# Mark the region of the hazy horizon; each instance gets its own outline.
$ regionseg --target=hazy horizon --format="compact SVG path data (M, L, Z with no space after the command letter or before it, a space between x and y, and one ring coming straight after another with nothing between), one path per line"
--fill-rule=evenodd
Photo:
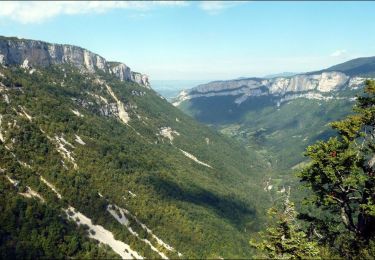
M154 80L219 80L275 74L287 71L297 72L319 70L354 58L375 55L375 46L367 43L375 41L375 36L370 33L375 25L372 15L375 10L375 4L371 2L264 2L260 1L246 2L221 2L217 1L197 2L178 1L164 2L83 2L0 2L0 35L41 40L56 43L77 45L92 51L110 60L124 62L134 70L147 74Z

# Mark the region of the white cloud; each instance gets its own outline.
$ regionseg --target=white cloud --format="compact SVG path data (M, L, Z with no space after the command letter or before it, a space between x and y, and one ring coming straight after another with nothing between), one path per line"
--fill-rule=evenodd
M241 3L241 1L227 1L229 2L223 1L204 1L200 3L199 7L204 11L211 15L219 14L220 13L226 9L230 8Z
M60 1L56 2L42 1L29 1L9 2L5 1L0 3L0 19L2 18L9 19L23 23L35 23L42 22L50 18L60 15L73 15L91 13L104 13L114 9L127 9L145 11L157 6L185 6L188 4L183 1L155 1L151 2L143 1L77 1L79 2L71 1Z
M334 57L339 57L345 55L347 52L347 50L343 49L339 49L341 50L337 50L330 54L332 55L329 56Z
M158 5L165 6L187 6L190 4L186 1L153 1L153 3Z

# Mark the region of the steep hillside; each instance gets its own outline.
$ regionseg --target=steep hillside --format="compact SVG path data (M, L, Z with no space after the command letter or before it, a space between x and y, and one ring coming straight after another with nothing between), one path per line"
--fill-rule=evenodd
M235 142L194 121L155 93L144 80L138 81L136 77L125 77L115 69L126 65L108 62L103 58L79 47L49 44L44 42L6 38L0 38L0 53L2 60L0 67L0 129L1 207L9 210L0 212L1 219L5 219L9 211L32 220L44 219L43 212L48 211L51 217L50 221L27 225L2 240L1 247L13 254L11 247L21 238L27 238L23 232L32 232L33 225L39 225L37 231L44 232L55 226L55 222L60 218L64 229L83 244L70 255L80 257L84 255L110 257L115 254L124 258L194 258L211 257L242 258L252 256L248 244L249 236L260 227L267 202L263 189L264 168L261 162ZM40 255L55 258L68 249L55 250L32 244L23 247L20 243L18 255L32 257L30 247L40 251ZM2 222L0 226L0 234L7 234L12 230ZM21 216L18 220L20 225L27 221ZM73 229L73 223L80 225L83 229ZM68 236L64 238L71 245L73 239ZM17 204L4 205L5 201L13 201ZM96 250L93 246L95 241L101 243ZM35 208L42 212L33 214Z
M331 67L325 70L326 71L339 71L344 73L350 76L374 77L375 77L375 57L362 57L364 58L359 58L348 61Z
M250 152L257 153L269 167L270 171L274 170L278 173L296 168L304 159L302 154L306 146L313 143L317 140L330 136L332 132L327 124L332 121L341 118L351 112L355 95L359 92L365 80L364 76L371 70L372 59L368 57L367 62L354 60L323 71L300 74L288 77L264 78L251 78L223 81L216 81L200 85L192 89L182 91L172 103L201 122L211 125L227 135L235 138L245 144ZM364 66L370 69L361 70ZM354 68L358 69L354 74Z

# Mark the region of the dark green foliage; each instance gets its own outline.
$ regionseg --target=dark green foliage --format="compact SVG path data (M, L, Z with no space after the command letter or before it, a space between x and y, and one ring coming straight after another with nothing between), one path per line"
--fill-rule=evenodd
M353 76L370 77L374 77L375 75L375 57L366 57L362 58L359 58L351 60L348 61L331 67L323 71L338 71L343 72L348 75Z
M294 205L289 199L289 191L284 201L281 209L277 209L276 206L270 209L268 213L271 219L271 226L268 227L264 233L260 233L261 241L250 240L250 245L254 247L260 251L259 258L284 259L304 259L309 258L316 259L320 259L319 255L320 253L317 243L313 241L309 241L305 232L301 230L299 223L297 221L297 213L295 210Z
M373 244L375 237L375 172L374 168L375 160L375 81L366 81L365 96L360 96L354 109L355 114L347 117L343 120L332 123L331 126L338 131L338 136L331 138L327 141L320 141L307 148L306 155L311 158L311 162L300 174L301 179L314 193L306 199L309 203L322 210L320 211L312 210L303 217L312 222L322 235L322 240L331 245L334 250L344 257L368 257L374 250Z
M51 259L76 258L85 258L89 259L96 258L119 258L111 249L100 246L86 238L86 232L81 228L78 229L75 224L67 222L63 217L60 209L48 204L43 204L39 201L35 199L26 199L16 194L16 189L1 175L0 186L0 252L0 259L34 259L47 258Z
M48 204L60 209L70 205L115 234L116 239L120 239L147 258L161 257L116 221L106 210L108 204L114 204L127 209L143 223L150 227L157 236L187 257L199 258L212 257L242 258L251 256L251 249L247 247L249 234L259 229L263 221L263 213L268 203L261 189L262 167L254 166L244 148L227 138L197 123L150 90L131 82L121 82L108 74L84 74L69 65L40 68L32 75L23 69L12 67L0 69L6 78L0 78L1 82L20 82L23 87L17 88L10 84L4 92L0 93L0 113L3 117L1 126L7 142L0 144L0 167L6 169L4 173L19 181L22 187L30 186L44 197ZM96 76L106 81L126 106L131 119L127 126L113 116L106 116L101 113L105 103L100 103L92 94L100 95L110 102L114 102L104 87L96 82ZM71 162L57 152L56 137L62 137L75 147L67 146L79 167L75 170ZM160 136L159 129L168 126L179 133L171 143L169 139ZM131 228L157 245L150 234L146 233L134 219L130 218ZM51 182L64 198L60 201L51 189L40 181L40 175ZM189 152L213 168L203 166L186 157L179 149ZM75 135L79 135L87 145L81 145L75 141ZM178 258L177 253L163 250L171 258ZM21 107L32 116L31 122L24 116ZM3 100L5 92L10 97L9 105ZM74 116L72 109L79 111L84 117ZM141 96L133 95L134 91L147 93ZM18 161L29 164L32 168L23 167ZM129 191L135 193L136 197L130 196ZM100 197L98 191L105 196Z
M185 112L191 115L199 121L211 125L223 133L237 140L246 146L253 161L262 161L262 165L268 165L268 172L274 171L277 175L281 171L290 173L292 168L304 162L303 152L306 146L312 144L318 140L326 140L335 133L328 127L328 123L348 115L353 104L350 100L359 90L341 90L336 95L338 99L326 101L322 100L312 100L301 98L283 103L278 107L275 100L271 96L253 97L238 105L233 101L239 96L222 96L206 98L197 98L181 103L180 108Z

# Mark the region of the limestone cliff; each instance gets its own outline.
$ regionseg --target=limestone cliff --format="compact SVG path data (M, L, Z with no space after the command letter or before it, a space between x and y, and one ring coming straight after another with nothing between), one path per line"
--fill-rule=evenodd
M70 45L58 44L53 44L41 41L4 37L0 37L0 64L7 65L20 65L24 67L46 67L51 65L66 64L70 64L86 72L93 73L98 70L113 74L122 81L133 81L146 87L150 87L150 84L146 75L137 72L133 72L128 66L122 63L117 63L109 62L101 56L80 47Z
M181 91L173 104L177 106L182 102L186 100L202 97L225 96L237 96L235 103L240 104L250 97L255 96L271 95L282 100L286 98L290 98L294 95L316 98L328 93L339 90L344 87L355 87L363 82L365 78L351 77L341 72L333 71L328 72L324 72L305 74L301 74L290 77L262 78L250 78L222 81L216 81L205 84L203 84L189 90Z

